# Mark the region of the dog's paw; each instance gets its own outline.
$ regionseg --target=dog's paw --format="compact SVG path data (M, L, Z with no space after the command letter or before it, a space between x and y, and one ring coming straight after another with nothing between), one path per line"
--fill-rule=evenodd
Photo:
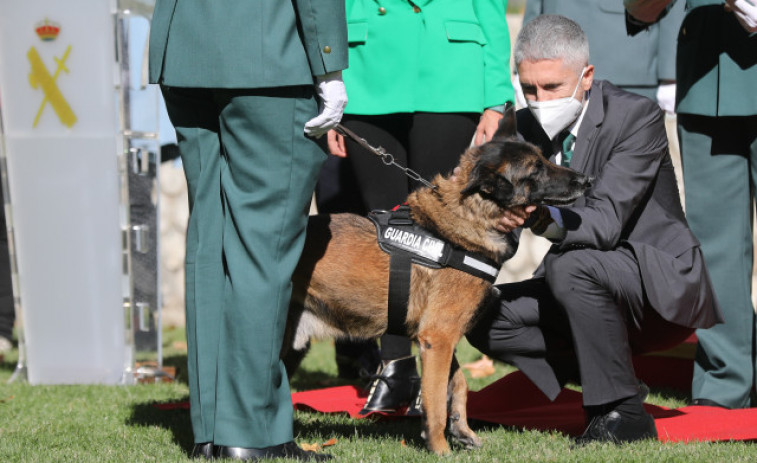
M475 434L471 432L471 435L457 436L454 437L456 441L467 449L476 449L482 447L482 440Z
M450 436L453 440L467 449L474 449L482 446L482 441L467 425L463 425L459 419L454 419L450 418L448 425L448 429Z
M469 430L466 432L462 432L456 429L450 431L451 438L457 443L462 446L466 449L474 449L482 447L482 441L473 431Z
M451 454L451 450L446 440L434 445L429 444L428 447L429 450L434 453L438 456L446 456Z

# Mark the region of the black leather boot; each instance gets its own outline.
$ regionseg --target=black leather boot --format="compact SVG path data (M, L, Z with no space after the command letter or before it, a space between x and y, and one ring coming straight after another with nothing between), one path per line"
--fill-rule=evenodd
M417 372L415 355L390 361L386 364L381 366L378 373L373 377L370 386L370 392L366 404L359 413L363 415L373 412L395 413L411 404L419 393L420 387L420 378Z

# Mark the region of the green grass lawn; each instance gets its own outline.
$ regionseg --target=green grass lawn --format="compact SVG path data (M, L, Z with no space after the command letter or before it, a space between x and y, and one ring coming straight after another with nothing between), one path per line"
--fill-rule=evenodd
M155 462L189 461L187 453L193 443L187 410L163 411L153 407L152 403L185 400L188 394L184 365L187 356L182 348L183 330L175 329L164 332L165 364L178 368L178 382L117 387L109 386L32 386L14 383L6 384L14 369L16 354L8 355L0 366L0 462ZM443 461L479 462L757 462L757 447L752 443L733 442L685 444L639 443L618 447L611 445L593 445L579 449L571 449L569 438L560 434L529 431L478 424L475 428L484 441L483 448L472 451L457 449ZM298 443L322 443L335 438L337 443L324 450L336 457L336 461L399 462L432 462L440 459L424 450L419 421L410 419L386 421L356 420L341 416L295 412L295 435ZM336 379L333 342L320 342L315 344L292 383L294 391L346 384ZM688 398L670 392L653 390L648 402L670 407L683 406ZM512 370L497 364L497 374L484 379L469 379L470 388L476 391ZM461 363L473 361L480 355L463 341L457 350Z

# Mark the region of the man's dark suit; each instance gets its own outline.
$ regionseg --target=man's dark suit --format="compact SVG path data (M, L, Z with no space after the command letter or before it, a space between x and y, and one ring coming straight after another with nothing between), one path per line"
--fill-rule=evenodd
M591 189L571 206L560 208L567 232L564 239L552 247L532 280L501 286L500 304L486 313L467 337L477 348L520 368L552 399L567 379L576 379L570 365L576 360L584 392L584 405L599 405L637 394L638 386L631 363L632 354L667 348L683 340L696 328L706 328L721 320L696 238L689 231L680 203L670 158L662 111L651 100L623 91L605 81L594 81L576 142L570 167L596 178ZM539 146L553 162L556 150L528 109L518 112L518 131L523 138Z

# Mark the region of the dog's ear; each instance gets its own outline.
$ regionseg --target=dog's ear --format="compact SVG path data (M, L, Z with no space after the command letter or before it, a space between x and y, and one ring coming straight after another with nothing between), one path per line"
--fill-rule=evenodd
M478 193L484 197L493 201L502 207L507 207L511 202L514 192L514 187L509 181L494 171L481 164L477 164L474 168L469 176L469 180L468 184L462 192L463 197L471 194Z
M498 128L492 138L492 140L499 141L517 136L516 117L515 105L508 100L505 105L505 109L503 115L504 116L500 121Z

